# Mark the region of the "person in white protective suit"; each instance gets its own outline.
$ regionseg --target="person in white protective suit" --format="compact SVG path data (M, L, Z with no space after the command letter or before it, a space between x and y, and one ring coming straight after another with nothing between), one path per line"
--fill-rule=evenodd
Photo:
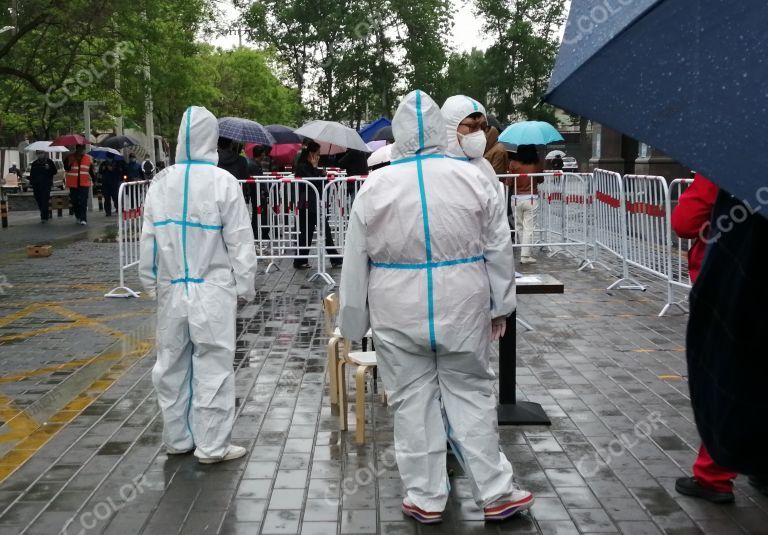
M157 296L157 359L152 376L164 422L163 440L168 454L194 453L200 462L206 464L239 458L246 454L246 449L229 443L235 412L235 377L233 369L237 301L239 296L248 299L255 295L256 256L250 219L239 183L231 174L217 167L218 124L216 118L205 108L192 106L184 113L179 131L176 164L160 172L152 182L145 199L139 270L141 281L147 291Z
M482 127L486 120L486 112L483 105L470 97L463 95L455 95L447 98L441 109L446 125L447 145L445 154L451 158L468 161L489 177L494 187L501 186L500 182L491 164L483 158L487 140Z
M448 439L473 484L474 499L484 510L486 520L502 520L530 507L534 496L514 485L512 466L499 449L494 378L489 362L490 342L501 334L501 325L515 308L513 253L508 229L494 222L498 201L496 188L474 165L445 157L446 126L439 108L429 96L417 90L403 98L392 123L395 138L391 165L371 173L354 201L348 232L340 288L340 328L343 335L357 341L372 327L380 373L394 413L395 452L400 473L406 489L402 512L424 523L441 522L450 487L446 467L446 443Z

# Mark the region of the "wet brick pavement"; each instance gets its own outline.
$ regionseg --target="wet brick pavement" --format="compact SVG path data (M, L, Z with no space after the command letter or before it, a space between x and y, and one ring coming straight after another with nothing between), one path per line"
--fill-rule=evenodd
M514 533L561 534L579 533L670 534L768 533L768 500L738 478L735 505L717 506L676 495L673 488L675 478L688 474L698 440L688 400L683 346L686 317L656 318L662 301L658 292L604 291L613 278L602 270L576 273L574 261L557 257L526 268L554 274L567 285L564 295L521 296L519 313L537 329L518 336L518 397L542 403L553 422L550 427L501 428L502 446L515 467L517 481L537 495L532 512L500 525L485 525L470 496L469 484L457 466L444 524L434 527L417 526L398 511L403 489L392 456L392 418L378 400L370 403L365 446L354 445L354 417L350 417L350 432L338 432L338 417L331 412L325 378L325 347L321 303L324 288L306 281L307 272L294 272L286 262L282 271L259 277L257 301L239 309L236 382L238 407L233 441L250 449L249 458L220 465L202 467L189 456L169 458L162 451L160 421L150 378L152 356L136 361L91 405L0 486L0 533L194 534L199 533L435 534Z

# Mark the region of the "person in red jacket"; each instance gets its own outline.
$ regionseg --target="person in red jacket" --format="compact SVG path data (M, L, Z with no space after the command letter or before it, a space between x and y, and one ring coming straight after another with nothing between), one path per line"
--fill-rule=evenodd
M672 213L671 220L672 229L683 239L691 239L693 242L688 252L688 264L691 283L695 282L704 260L707 245L706 238L713 208L719 192L719 188L701 175L696 173L692 185L679 197L679 203ZM734 501L733 488L733 481L737 475L718 466L711 457L702 444L693 466L693 477L678 478L675 488L679 493L689 496L701 498L717 503L729 503Z

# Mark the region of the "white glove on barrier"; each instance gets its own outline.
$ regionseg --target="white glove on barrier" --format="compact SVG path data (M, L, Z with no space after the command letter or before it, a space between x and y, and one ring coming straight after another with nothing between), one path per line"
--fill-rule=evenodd
M492 340L498 340L504 336L506 331L507 316L500 316L492 319L491 326L491 334Z

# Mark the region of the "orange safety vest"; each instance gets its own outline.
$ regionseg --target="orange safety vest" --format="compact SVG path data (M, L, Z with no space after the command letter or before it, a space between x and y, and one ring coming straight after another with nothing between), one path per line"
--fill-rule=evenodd
M83 154L78 161L75 154L69 157L70 165L70 170L65 172L65 179L66 187L70 188L77 187L87 187L91 186L90 167L92 164L92 160L90 156L86 154Z

